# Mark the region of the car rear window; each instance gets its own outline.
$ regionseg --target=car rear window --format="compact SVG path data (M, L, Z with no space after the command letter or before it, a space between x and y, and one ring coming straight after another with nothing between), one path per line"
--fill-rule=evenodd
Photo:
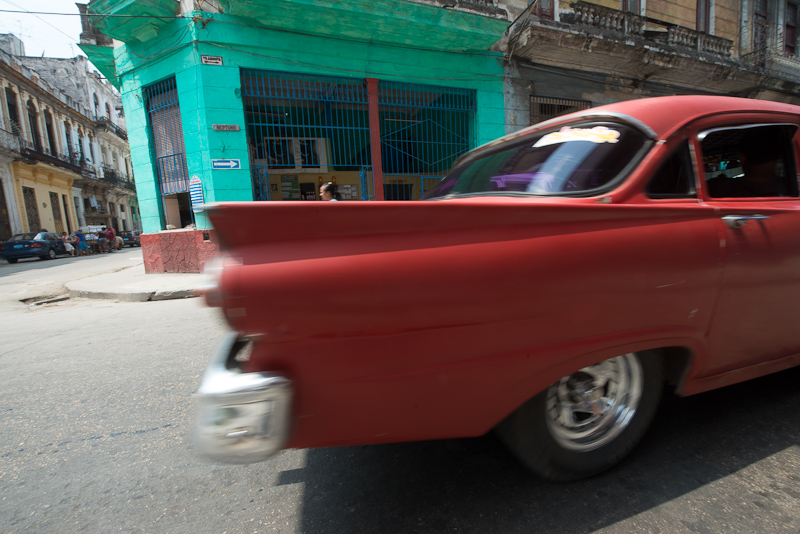
M9 241L19 241L34 240L37 234L35 233L27 233L23 234L18 234L11 237Z
M457 195L491 195L586 196L599 193L614 183L642 157L648 140L643 133L627 125L605 122L588 122L538 132L534 135L498 148L476 159L469 160L455 168L423 198L433 199Z

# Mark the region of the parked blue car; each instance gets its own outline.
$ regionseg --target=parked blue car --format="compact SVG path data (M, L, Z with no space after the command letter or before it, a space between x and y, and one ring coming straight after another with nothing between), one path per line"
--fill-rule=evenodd
M43 260L50 259L54 259L59 255L63 255L68 254L64 243L58 234L50 232L31 232L13 235L8 241L0 244L0 257L12 264L17 262L19 258L38 257Z

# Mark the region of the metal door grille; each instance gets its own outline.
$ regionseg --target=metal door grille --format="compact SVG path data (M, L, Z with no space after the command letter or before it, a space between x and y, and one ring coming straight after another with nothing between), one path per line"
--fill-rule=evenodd
M270 174L296 177L301 180L317 182L317 174L339 171L361 171L371 165L367 90L363 80L356 79L243 69L241 76L254 200L267 200L271 198ZM282 190L282 195L275 198L294 199L300 193ZM274 180L276 190L281 180Z
M41 228L40 220L36 198L35 189L23 186L22 189L28 224L28 232L38 232Z
M474 146L473 124L476 106L474 90L381 81L378 87L381 123L381 152L384 174L384 195L386 200L414 200L419 198L447 172L457 158Z
M49 194L55 228L55 233L61 234L64 230L64 228L58 194L54 192L50 192Z
M171 78L149 86L144 90L147 113L149 118L153 143L153 148L160 188L162 195L188 191L189 176L186 161L184 140L175 78Z

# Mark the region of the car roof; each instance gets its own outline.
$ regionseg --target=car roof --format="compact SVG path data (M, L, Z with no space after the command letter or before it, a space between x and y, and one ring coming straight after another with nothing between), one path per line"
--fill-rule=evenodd
M800 117L800 106L777 102L743 98L719 96L692 95L690 96L673 96L636 99L596 107L561 116L539 123L486 144L464 155L456 164L481 156L484 152L493 150L501 145L519 140L543 128L551 128L562 123L566 124L583 119L616 119L635 126L653 139L663 139L684 125L700 118L725 113L740 112L793 114Z
M685 96L657 97L625 101L593 108L572 114L572 116L590 117L594 115L620 115L629 117L646 125L659 138L663 138L680 126L703 117L724 113L737 112L778 113L800 115L800 106L777 102L733 97L695 95Z

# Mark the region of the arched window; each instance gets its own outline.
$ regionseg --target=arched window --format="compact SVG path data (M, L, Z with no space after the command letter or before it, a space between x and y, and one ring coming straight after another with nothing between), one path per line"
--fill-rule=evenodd
M83 142L83 132L79 127L78 132L78 137L77 142L78 148L79 164L82 165L84 164L86 158L85 157Z
M10 122L10 126L12 134L17 136L21 135L21 130L19 124L19 114L16 93L6 86L5 90L6 102L8 111L8 115Z
M45 110L44 113L46 135L50 152L51 155L56 156L57 154L56 142L52 116L49 110Z
M100 119L99 118L99 101L97 96L96 93L93 96L94 111L96 118Z
M38 123L38 112L32 100L28 100L27 104L28 112L28 118L31 136L31 140L36 151L42 151L42 146Z
M70 161L74 164L74 150L71 132L71 124L67 121L63 122L65 137L66 144L65 148L66 154Z

